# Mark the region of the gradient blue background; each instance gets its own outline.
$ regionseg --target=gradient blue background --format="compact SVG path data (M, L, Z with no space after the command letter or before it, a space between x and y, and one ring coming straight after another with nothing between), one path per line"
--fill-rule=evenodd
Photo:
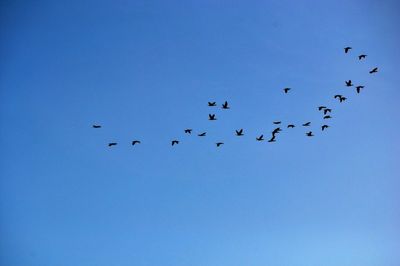
M236 1L3 1L0 5L0 175L0 264L7 266L133 265L210 266L318 266L400 266L399 197L399 90L400 4L396 1ZM273 119L298 124L311 120L315 138L306 138L302 127L280 133L277 143L255 142L256 135L271 132ZM232 109L228 111L216 110L218 122L207 122L207 100L230 101ZM333 108L331 128L322 134L319 128L323 121L316 108L320 103ZM343 85L346 78L366 86L360 95ZM186 127L210 133L205 139L182 134ZM340 105L331 97L337 93L345 94L349 101ZM233 130L244 127L246 135L242 138L234 137ZM172 149L169 141L175 137L182 143ZM142 145L131 147L131 139L142 139ZM374 66L381 67L376 76L367 73ZM217 150L213 142L224 140L225 146ZM369 54L365 61L358 61L356 56L361 53ZM343 54L343 46L354 47L349 55ZM285 96L281 89L288 86L294 89ZM120 144L111 149L106 146L111 140ZM99 130L91 129L93 122L104 126Z

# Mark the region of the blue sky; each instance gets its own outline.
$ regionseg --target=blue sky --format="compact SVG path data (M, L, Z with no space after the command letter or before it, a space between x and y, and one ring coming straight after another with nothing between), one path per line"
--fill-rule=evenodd
M288 265L305 266L396 266L400 264L399 213L399 126L397 117L399 97L399 4L393 1L230 1L2 1L0 8L0 264L9 266L130 265L284 266ZM282 131L276 143L256 142L255 137L261 134L268 136L275 120L298 125L311 120L315 137L307 138L303 127ZM230 102L231 110L214 109L219 121L208 122L208 100ZM319 128L324 122L316 108L319 104L333 108L329 129L322 133ZM343 85L348 78L366 87L359 95ZM193 128L195 133L207 131L209 135L203 139L182 134L185 128ZM349 97L347 102L339 104L332 98L337 93ZM245 137L234 137L234 129L245 128ZM346 56L342 50L347 44L354 49ZM129 144L134 139L140 139L143 144L133 147ZM357 54L368 53L367 60L358 61ZM377 65L381 70L370 76L368 71ZM182 142L172 149L170 141L176 138ZM285 86L293 90L286 96L281 92ZM226 142L222 148L216 150L216 141ZM104 127L98 130L90 128L95 122ZM119 142L116 147L108 148L107 142Z

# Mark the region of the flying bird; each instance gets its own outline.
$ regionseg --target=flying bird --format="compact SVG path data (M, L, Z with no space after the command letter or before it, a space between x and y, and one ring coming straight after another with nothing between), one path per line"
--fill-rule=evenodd
M292 124L290 124L286 127L289 128L294 128L296 126Z
M142 143L138 140L135 140L133 141L132 142L133 147L135 144L139 144Z
M200 134L197 135L201 137L206 136L206 132L204 132Z
M333 118L329 115L327 115L322 118L324 119L328 119Z
M328 107L324 106L319 106L318 109L320 111Z
M350 49L351 51L352 47L345 47L344 49L345 53L348 53L349 51Z
M225 143L221 142L218 142L217 141L216 146L219 147Z
M290 90L292 89L290 88L284 88L283 90L285 91L283 92L287 94L289 91Z
M239 129L241 130L235 130L236 132L236 136L243 136L244 134L243 133L243 129Z
M273 134L270 140L267 141L270 142L275 142L276 140L275 139L275 135Z
M356 86L356 92L359 93L360 93L361 89L365 88L363 87L365 86Z
M353 86L352 81L350 80L346 81L345 82L347 87Z
M365 59L367 55L363 54L362 54L358 56L359 60L364 59Z
M192 129L185 129L184 132L188 134L191 134L192 133Z
M93 128L101 128L101 125L92 125Z
M279 127L277 128L275 128L272 132L273 136L274 135L280 132L281 130L281 128Z
M329 112L330 114L332 110L328 108L327 107L324 111L324 115L325 115Z
M264 139L262 134L261 136L257 137L256 138L257 141L263 141Z
M335 95L334 97L335 99L338 98L340 99L342 96L343 95Z
M230 109L230 106L229 108L228 103L226 100L222 105L222 109Z
M310 126L311 122L306 122L308 123L304 123L302 126Z
M370 71L369 72L370 74L377 73L378 72L378 68L376 67Z
M209 120L213 121L214 120L218 120L215 118L215 114L209 114Z
M328 125L324 125L320 128L322 128L322 132L323 131L329 127Z
M175 144L179 144L179 141L177 140L172 140L171 145L174 146Z
M346 100L348 98L341 96L343 97L340 97L339 102L340 100L340 103Z
M305 134L309 137L310 137L314 136L312 132L313 131L310 131Z
M216 102L208 102L208 106L213 107L211 106L216 106Z
M114 146L116 146L118 144L114 142L113 143L109 143L108 145L109 147Z
M273 124L281 124L281 121L274 121Z

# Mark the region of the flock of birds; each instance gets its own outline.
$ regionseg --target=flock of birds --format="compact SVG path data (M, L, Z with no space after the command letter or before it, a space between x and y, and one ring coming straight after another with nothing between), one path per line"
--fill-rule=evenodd
M318 106L318 111L323 112L323 119L327 120L332 118L330 114L333 110L325 106ZM344 82L346 87L353 87L356 89L356 93L360 93L364 86L360 85L356 86L352 83L352 80L348 80ZM278 134L283 130L278 126L271 132L271 136L268 142L275 142L277 134ZM340 103L345 102L347 98L340 94L336 94L333 98L338 100ZM238 137L244 136L244 129L235 130L235 135ZM208 114L208 121L216 121L217 119L216 114ZM231 109L230 108L229 104L226 100L221 106L222 109L227 110ZM180 142L177 138L170 141L172 146L178 145ZM264 141L264 135L262 134L254 139L257 141ZM141 140L134 140L130 143L134 146L140 144L141 144ZM193 129L189 128L183 130L185 134L192 134ZM208 107L217 107L217 102L208 102ZM358 57L359 60L364 60L368 56L365 54L360 54ZM328 124L324 124L320 127L323 132L330 126ZM378 68L376 67L369 71L370 75L378 72ZM353 47L345 47L344 50L345 54L348 54ZM304 134L308 137L313 137L314 135L312 131L309 131ZM284 88L283 91L284 94L288 94L292 88ZM203 132L196 135L199 137L205 137L208 132ZM300 125L303 127L309 127L311 124L311 122L307 122ZM215 144L217 148L225 144L224 142L216 142ZM110 147L115 146L119 143L115 142L111 142L107 144ZM293 124L289 124L285 127L289 128L293 128L296 126ZM101 125L92 125L93 128L98 129L102 127ZM273 124L280 125L282 121L274 121Z

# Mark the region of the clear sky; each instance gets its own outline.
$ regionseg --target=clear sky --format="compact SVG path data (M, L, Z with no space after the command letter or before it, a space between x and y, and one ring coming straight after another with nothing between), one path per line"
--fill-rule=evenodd
M181 266L266 266L400 266L399 198L400 154L398 109L400 100L399 47L400 4L396 1L266 1L19 1L3 0L0 4L0 263L6 266L158 266L162 265ZM270 136L274 120L282 120L283 130L275 143L255 142L256 135ZM231 110L212 109L219 120L207 121L209 101L230 101ZM328 130L321 133L322 115L316 109L320 104L333 108ZM359 95L343 84L348 79L366 87ZM194 133L208 131L206 138L183 134L184 128L193 128ZM305 137L306 129L298 125L310 120L314 138ZM349 99L341 105L332 98L336 94L343 94ZM244 128L245 136L234 137L234 129ZM377 65L379 73L370 76L367 71ZM359 61L356 56L362 53L368 54L367 60ZM131 147L132 139L141 139L141 145ZM348 55L343 52L345 45L354 47ZM182 142L171 148L170 141L176 138ZM290 131L284 127L292 122L298 126ZM282 94L283 87L293 88L288 95ZM218 140L226 143L220 149L214 146ZM91 129L94 123L102 124L102 129ZM110 148L106 144L117 141L117 146Z

